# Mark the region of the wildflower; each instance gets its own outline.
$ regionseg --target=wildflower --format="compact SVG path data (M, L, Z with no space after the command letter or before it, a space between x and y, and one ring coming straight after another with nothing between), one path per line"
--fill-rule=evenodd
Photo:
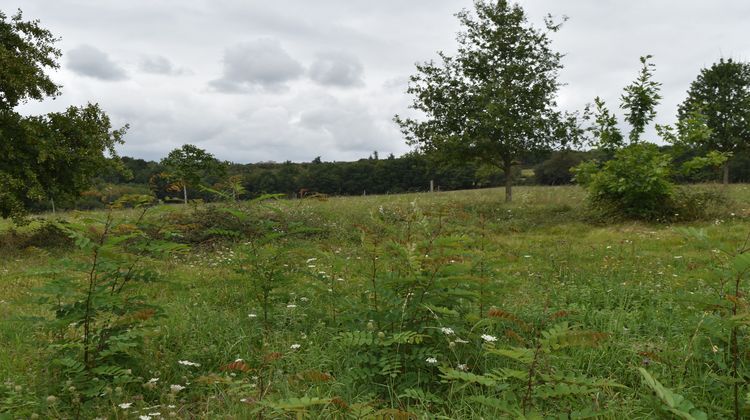
M118 405L121 409L127 409L131 407L132 405L132 403L122 403ZM49 401L49 398L48 399Z
M486 342L496 342L497 340L497 338L491 335L485 334L484 334L480 337Z
M297 350L302 347L301 346L300 344L295 343L290 346L290 349L295 350Z
M458 338L457 338L453 341L457 343L465 344L469 343L469 341Z
M468 369L468 368L467 364L458 364L457 367L457 369L463 371L467 371Z
M257 314L253 313L248 314L248 317L251 318L256 318L257 316Z
M49 395L46 399L46 400L49 404L53 404L57 401L57 397L53 395Z
M441 330L442 333L446 335L454 335L455 333L453 329L445 327L442 327Z
M300 297L300 301L305 302L307 302L309 299L306 297Z
M719 350L718 346L714 345L712 345L712 352L714 353L718 353L719 351Z
M426 363L434 365L435 364L437 364L437 359L433 357L428 357L430 358L425 359Z
M151 420L152 418L151 416L147 415L140 415L139 418L139 420Z
M199 367L202 366L198 363L193 362L186 360L181 360L177 362L182 365L187 366Z
M159 381L159 378L152 378L146 383L155 383Z
M176 393L184 389L185 389L185 387L181 385L177 384L172 384L174 385L170 385L170 388L171 392Z
M289 304L285 307L290 308L295 308L298 306L294 304Z

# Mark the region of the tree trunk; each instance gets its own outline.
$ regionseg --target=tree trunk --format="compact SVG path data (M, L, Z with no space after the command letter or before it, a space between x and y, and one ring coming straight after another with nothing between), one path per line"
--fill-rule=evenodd
M512 202L512 160L504 162L505 186L505 202L508 203Z
M184 204L187 205L188 203L188 198L186 185L183 181L183 188L184 200Z
M728 185L729 183L729 163L728 161L723 164L723 183L724 185Z

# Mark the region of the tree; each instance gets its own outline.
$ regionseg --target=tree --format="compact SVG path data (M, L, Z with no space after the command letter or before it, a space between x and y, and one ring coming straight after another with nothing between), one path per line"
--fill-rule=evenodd
M624 92L621 97L621 108L625 110L625 119L631 126L629 137L631 144L635 144L639 142L646 126L656 117L656 107L659 103L661 99L660 91L661 83L657 82L653 80L653 70L654 64L647 61L653 56L648 55L640 57L640 61L642 66L638 76L634 82L624 88Z
M221 166L219 161L211 154L193 145L187 144L179 148L173 150L160 163L167 168L168 175L179 183L183 193L184 204L188 204L188 195L187 190L188 186L194 186L199 184L202 176L208 173L219 171Z
M721 59L718 63L714 63L710 68L703 68L688 90L688 96L678 109L678 118L682 124L689 125L691 121L702 119L709 131L704 136L693 136L692 140L687 140L690 145L721 152L734 154L748 148L750 144L750 63ZM723 165L723 184L729 184L729 161Z
M556 141L554 131L558 127L559 115L555 110L561 55L552 50L549 33L557 31L560 26L553 23L549 17L546 21L546 31L537 29L528 23L524 10L518 5L502 0L488 2L479 0L475 4L475 15L465 10L456 15L465 29L457 38L458 52L454 58L440 52L441 64L432 61L417 65L417 73L411 77L407 92L414 96L412 108L424 114L425 120L395 117L409 143L426 152L436 152L452 160L476 159L504 170L506 201L512 201L512 168L522 154L531 150L551 148Z
M20 220L27 213L31 203L45 199L53 200L60 196L76 196L91 185L92 178L117 160L115 145L121 142L127 126L113 131L109 118L96 104L83 107L69 107L66 112L26 117L19 115L13 108L30 99L38 100L59 94L59 87L45 74L46 70L57 68L60 52L53 46L56 40L50 32L40 26L38 21L24 21L20 11L9 19L0 11L0 114L0 217Z

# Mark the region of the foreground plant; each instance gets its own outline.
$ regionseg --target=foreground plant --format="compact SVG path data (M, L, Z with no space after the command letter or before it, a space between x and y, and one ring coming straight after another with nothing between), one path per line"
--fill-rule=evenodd
M52 281L39 290L44 296L39 300L53 309L55 317L45 325L54 333L54 342L50 347L55 374L60 376L58 383L65 384L64 391L58 394L78 412L90 400L110 394L113 387L123 387L136 381L143 337L151 321L162 314L161 309L139 293L139 285L156 281L159 275L147 266L150 260L183 250L184 246L153 238L159 229L145 221L146 207L134 223L116 220L111 209L103 219L85 219L86 227L73 225L66 226L83 256L79 259L65 259L60 262L61 269L51 271Z

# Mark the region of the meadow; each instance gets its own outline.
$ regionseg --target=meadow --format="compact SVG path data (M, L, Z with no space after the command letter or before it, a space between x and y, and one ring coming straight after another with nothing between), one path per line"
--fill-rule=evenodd
M669 224L599 223L585 209L585 191L577 187L517 187L513 204L504 203L501 189L395 195L287 200L272 197L241 203L176 205L43 215L26 227L0 222L0 419L33 418L481 418L732 418L736 407L747 414L750 397L740 374L750 354L744 291L750 261L744 258L750 232L750 185L726 186L729 201L704 220ZM710 185L689 188L721 189Z

